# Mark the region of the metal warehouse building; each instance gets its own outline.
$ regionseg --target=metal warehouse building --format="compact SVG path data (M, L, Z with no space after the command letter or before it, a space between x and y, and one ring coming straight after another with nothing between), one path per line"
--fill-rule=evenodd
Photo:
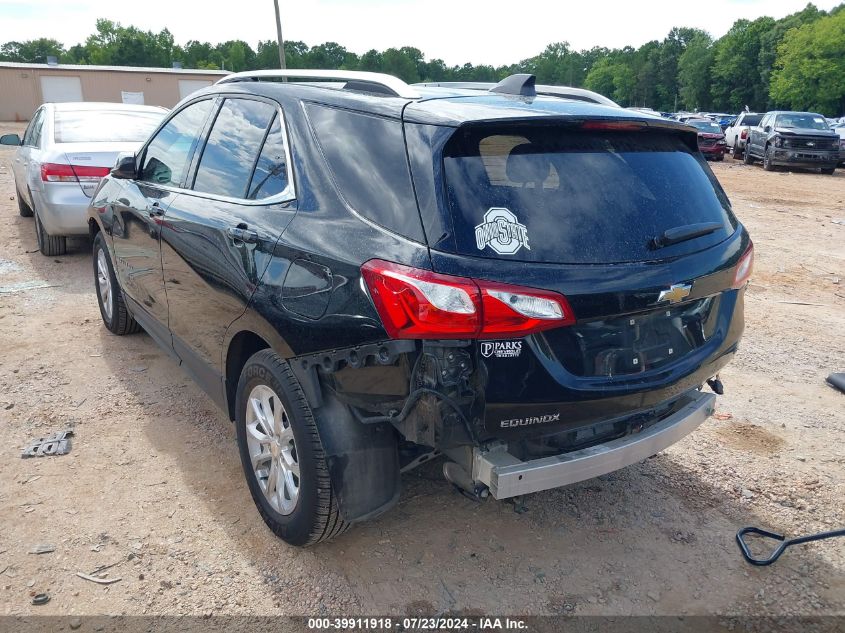
M210 85L229 73L222 71L76 65L42 64L31 64L0 62L0 121L27 121L38 106L46 102L94 101L138 103L171 107L184 97L197 90Z

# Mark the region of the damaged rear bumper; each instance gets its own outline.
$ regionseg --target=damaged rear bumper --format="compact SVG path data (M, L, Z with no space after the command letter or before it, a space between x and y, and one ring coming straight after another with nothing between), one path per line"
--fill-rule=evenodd
M493 497L500 499L536 492L579 482L617 470L641 461L669 447L700 426L715 410L715 395L708 393L696 393L688 404L659 422L638 433L633 434L599 445L550 457L526 461L522 461L509 453L505 444L488 449L474 448L472 479L488 486Z

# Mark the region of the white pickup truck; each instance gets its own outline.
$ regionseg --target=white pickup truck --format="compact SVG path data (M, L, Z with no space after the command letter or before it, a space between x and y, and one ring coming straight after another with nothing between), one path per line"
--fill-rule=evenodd
M725 138L728 148L731 152L733 158L737 159L741 158L744 152L748 137L750 133L750 128L758 125L764 114L745 112L741 112L731 126L725 129Z

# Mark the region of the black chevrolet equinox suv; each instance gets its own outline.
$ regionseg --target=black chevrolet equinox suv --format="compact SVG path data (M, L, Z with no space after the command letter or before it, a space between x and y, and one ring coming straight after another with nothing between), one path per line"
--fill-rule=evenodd
M143 329L178 362L235 422L240 455L251 495L267 525L289 544L304 545L327 539L397 503L402 472L442 455L445 478L467 496L503 499L582 481L643 460L683 438L713 413L719 371L735 354L743 328L743 294L752 266L752 243L697 147L695 129L629 110L536 94L533 75L513 75L490 89L412 86L387 75L337 71L259 71L232 75L182 101L135 155L123 155L95 193L89 210L95 283L104 324L118 336Z

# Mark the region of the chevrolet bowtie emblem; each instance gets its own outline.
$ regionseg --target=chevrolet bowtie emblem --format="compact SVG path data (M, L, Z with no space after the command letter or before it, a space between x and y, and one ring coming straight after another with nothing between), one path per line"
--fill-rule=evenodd
M692 286L689 284L674 284L668 289L661 291L657 302L660 303L666 301L673 303L679 302L689 296Z

